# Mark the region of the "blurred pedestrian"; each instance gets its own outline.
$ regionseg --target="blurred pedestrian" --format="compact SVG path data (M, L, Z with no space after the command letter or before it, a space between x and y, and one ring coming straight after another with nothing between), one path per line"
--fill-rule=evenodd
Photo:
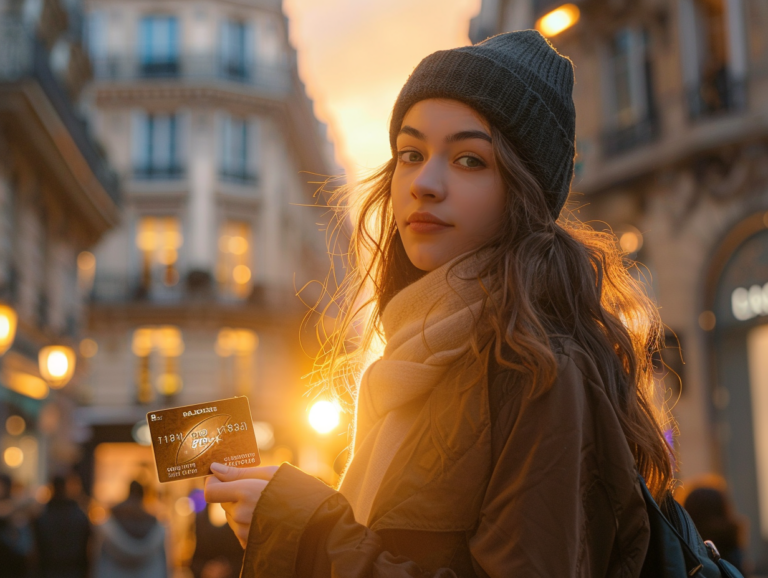
M34 532L37 548L37 560L38 572L41 578L87 578L89 571L88 547L92 532L88 518L76 501L66 495L66 479L62 476L55 476L52 482L52 496L41 515L34 522Z
M221 507L216 504L208 504L201 512L197 513L195 523L196 547L191 563L191 570L196 578L237 578L240 573L244 551L237 539L226 525L217 526L211 523L209 510L214 507Z
M740 572L746 576L743 551L744 547L744 527L742 522L735 514L732 505L725 492L713 487L699 487L690 492L684 503L684 507L690 515L703 539L712 541L723 558L735 566Z
M113 507L110 518L99 527L100 543L96 572L97 578L165 578L167 574L165 547L165 530L155 517L143 509L144 488L135 480L130 483L128 499Z
M19 504L13 497L11 492L12 486L12 479L6 474L0 474L0 562L0 578L23 578L28 575L29 558L33 545L32 533L26 516Z

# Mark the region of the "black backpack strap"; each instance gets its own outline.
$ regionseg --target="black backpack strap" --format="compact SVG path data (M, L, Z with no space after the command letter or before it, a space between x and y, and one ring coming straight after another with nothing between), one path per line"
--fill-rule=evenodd
M641 574L641 578L682 578L688 576L694 578L744 578L732 565L722 560L716 559L712 548L708 548L702 539L688 513L668 494L660 507L652 497L642 476L637 474L646 504L651 530L651 537L645 562Z

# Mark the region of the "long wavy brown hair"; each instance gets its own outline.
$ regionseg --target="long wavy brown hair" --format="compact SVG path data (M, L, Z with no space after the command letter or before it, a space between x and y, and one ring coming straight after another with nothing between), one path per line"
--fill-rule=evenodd
M630 269L636 265L623 254L613 233L595 231L564 209L558 219L553 218L543 190L505 135L491 125L492 147L507 190L504 223L497 235L478 249L490 251L486 266L477 276L486 293L483 310L493 331L493 353L498 364L525 374L535 396L549 389L556 378L557 365L550 341L557 336L571 337L591 355L602 376L606 393L618 417L637 466L655 498L661 499L673 483L673 451L665 438L664 429L675 424L659 397L653 373L652 355L663 346L663 327L656 307ZM397 160L396 156L355 186L343 186L332 192L330 206L337 208L337 233L346 219L353 223L349 247L340 284L331 282L340 271L337 265L325 283L331 299L317 309L323 316L317 332L320 344L309 388L337 401L346 411L353 411L359 375L380 349L375 346L383 341L380 315L394 294L426 273L410 263L398 232L390 201L390 191ZM480 356L478 335L473 331L472 350ZM340 256L332 250L332 262ZM505 359L502 350L513 352Z

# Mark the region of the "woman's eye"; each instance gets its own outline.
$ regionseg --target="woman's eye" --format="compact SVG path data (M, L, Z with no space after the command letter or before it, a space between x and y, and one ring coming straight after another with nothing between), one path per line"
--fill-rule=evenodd
M464 167L469 168L478 168L486 166L479 158L472 156L466 155L461 157L457 161L457 163Z
M400 153L399 152L400 160L407 163L414 162L418 162L422 160L422 154L416 151L404 151Z

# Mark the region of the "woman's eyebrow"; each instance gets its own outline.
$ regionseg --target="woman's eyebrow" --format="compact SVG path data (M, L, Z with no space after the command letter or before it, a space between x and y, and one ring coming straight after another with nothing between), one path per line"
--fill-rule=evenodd
M446 143L451 143L463 140L475 139L479 139L484 140L490 143L492 142L491 137L483 131L475 130L471 130L469 131L462 131L449 136L446 139Z
M404 125L401 129L398 134L405 134L411 136L420 140L426 140L426 135L417 129L408 125Z
M470 130L468 131L462 131L446 137L445 142L448 144L463 140L476 139L484 140L490 143L492 142L491 137L483 131L475 130ZM421 140L427 140L426 135L417 129L408 125L403 126L398 134L405 134Z

